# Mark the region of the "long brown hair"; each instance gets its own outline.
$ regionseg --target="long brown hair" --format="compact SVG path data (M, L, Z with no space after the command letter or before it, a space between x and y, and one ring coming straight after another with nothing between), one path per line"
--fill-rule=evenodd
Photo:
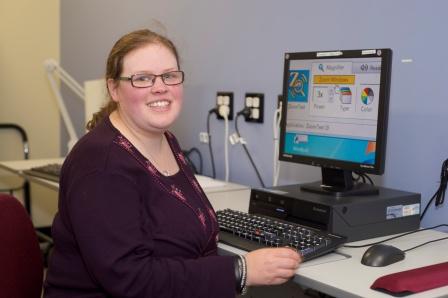
M141 30L133 31L123 36L115 43L108 56L106 68L106 86L108 80L112 79L117 82L123 70L123 61L125 56L132 51L147 45L150 44L159 44L166 47L168 49L173 53L176 59L179 68L179 58L177 50L174 44L167 38L161 35L147 29L143 29ZM86 129L91 130L100 122L112 112L117 109L117 103L113 101L108 90L109 96L109 100L98 112L94 114L91 120L87 122Z

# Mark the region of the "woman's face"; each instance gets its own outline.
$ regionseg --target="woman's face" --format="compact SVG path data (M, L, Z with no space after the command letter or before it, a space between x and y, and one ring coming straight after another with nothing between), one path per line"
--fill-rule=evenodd
M127 124L140 131L152 133L165 131L177 118L181 110L183 99L183 84L171 86L165 85L161 78L157 76L153 86L145 88L137 88L133 87L130 81L120 81L117 83L112 80L108 81L109 88L112 99L118 103L118 108L120 115ZM124 58L123 63L123 71L120 77L129 77L133 75L142 73L158 75L168 72L178 70L178 66L176 58L172 52L163 45L155 44L151 44L128 53Z

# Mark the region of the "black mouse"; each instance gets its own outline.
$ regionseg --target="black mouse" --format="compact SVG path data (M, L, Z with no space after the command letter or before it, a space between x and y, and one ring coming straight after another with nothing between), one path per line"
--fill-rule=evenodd
M404 259L405 257L405 252L396 247L390 245L382 244L377 244L368 248L362 256L361 263L367 266L378 267L383 267L395 263Z

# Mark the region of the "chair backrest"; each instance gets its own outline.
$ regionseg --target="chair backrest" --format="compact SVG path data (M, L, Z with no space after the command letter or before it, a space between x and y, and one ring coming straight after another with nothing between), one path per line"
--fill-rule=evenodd
M17 124L13 123L0 123L0 131L2 139L1 139L2 147L0 151L0 158L3 160L12 160L29 159L29 150L28 137L26 131L22 127Z
M3 161L29 159L29 147L27 133L22 127L14 123L0 123L0 160ZM13 174L6 170L0 169L0 193L8 192L10 194L23 199L27 211L31 214L30 193L30 186L28 181L17 175Z
M15 197L5 194L0 194L0 297L29 298L37 298L41 297L43 278L43 262L38 240L37 236L30 218L23 206Z

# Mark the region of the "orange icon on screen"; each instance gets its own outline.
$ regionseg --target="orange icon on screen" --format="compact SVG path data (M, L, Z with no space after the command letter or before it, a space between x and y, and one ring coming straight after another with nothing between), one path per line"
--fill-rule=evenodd
M366 154L375 152L376 150L376 142L370 141L369 141L366 147Z

